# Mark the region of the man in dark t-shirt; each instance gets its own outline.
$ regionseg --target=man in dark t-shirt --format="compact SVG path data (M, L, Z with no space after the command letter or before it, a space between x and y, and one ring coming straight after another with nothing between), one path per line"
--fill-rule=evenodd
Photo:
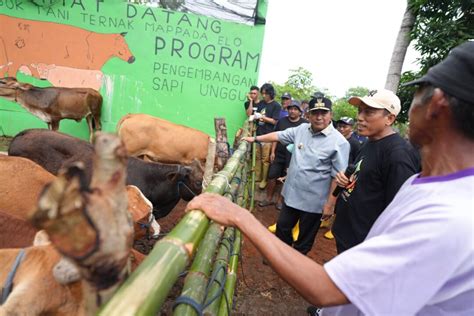
M266 193L266 200L260 202L258 205L262 207L274 204L273 201L273 197L276 185L276 179L285 175L291 159L291 154L286 147L279 142L273 142L270 157L271 163L268 176L268 183ZM274 131L281 131L298 126L303 123L309 122L301 117L302 111L300 104L297 100L292 100L290 104L287 108L288 112L288 116L280 119L276 125ZM279 193L277 200L277 208L281 210L281 196Z
M347 139L349 143L351 148L349 158L349 164L353 163L359 152L361 147L361 144L353 132L354 119L347 117L342 117L336 121L336 127L339 132Z
M281 111L281 107L279 103L274 100L275 96L275 91L273 86L269 83L265 83L260 90L263 100L258 103L257 110L254 114L254 120L256 121L257 125L256 135L258 136L267 134L273 132ZM257 144L256 151L256 182L260 181L259 188L264 189L267 183L267 179L270 163L270 155L272 143L269 142L265 143Z
M332 230L335 237L338 254L362 242L366 237L372 226L382 212L390 203L401 186L407 178L420 171L420 159L417 151L398 134L394 132L391 126L394 122L400 110L400 100L393 92L386 90L370 91L369 96L361 97L353 97L349 99L349 103L358 107L358 129L359 135L368 137L368 141L362 145L361 149L354 162L355 172L348 178L340 171L336 176L337 185L345 188L338 197L335 208L337 215Z
M247 95L247 100L244 104L244 107L246 111L247 116L251 116L253 113L254 108L256 108L258 103L259 103L259 88L256 86L251 86L250 89L249 93Z

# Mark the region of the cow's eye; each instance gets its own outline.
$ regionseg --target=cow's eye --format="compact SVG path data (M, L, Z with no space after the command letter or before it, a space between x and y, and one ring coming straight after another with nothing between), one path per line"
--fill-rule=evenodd
M196 186L201 187L202 186L202 182L200 181L196 181L195 184L196 182Z

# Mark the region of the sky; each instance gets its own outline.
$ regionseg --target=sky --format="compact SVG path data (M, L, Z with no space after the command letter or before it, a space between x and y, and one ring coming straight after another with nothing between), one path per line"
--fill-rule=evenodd
M290 69L305 68L313 73L313 85L319 88L327 88L332 96L343 97L348 88L360 86L372 89L379 89L384 87L392 52L404 13L406 0L273 0L269 0L258 85L271 81L282 85L288 77ZM415 61L419 56L415 50L410 47L404 62L403 71L419 69Z

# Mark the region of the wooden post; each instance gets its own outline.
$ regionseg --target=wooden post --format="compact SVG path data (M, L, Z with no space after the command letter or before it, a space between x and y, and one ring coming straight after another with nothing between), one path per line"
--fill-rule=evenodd
M230 156L229 149L227 134L227 129L225 121L225 118L215 118L214 121L215 121L216 141L217 166L217 169L220 170L223 168L227 161Z
M205 190L207 186L211 181L214 173L215 160L216 152L216 143L215 139L211 137L209 140L208 151L207 157L206 158L205 171L203 177L203 190Z

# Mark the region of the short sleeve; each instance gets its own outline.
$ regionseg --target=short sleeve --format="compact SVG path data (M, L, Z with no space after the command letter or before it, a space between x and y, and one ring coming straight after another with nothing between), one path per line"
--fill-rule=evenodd
M273 111L271 115L271 118L275 120L279 120L280 116L281 108L280 104L277 102L274 103Z
M408 148L402 148L394 151L390 153L390 159L387 165L382 170L386 172L385 176L386 178L385 183L389 184L386 186L385 195L385 205L389 204L397 193L404 182L410 177L416 173L418 173L420 168L418 157Z
M298 129L299 129L304 125L300 125L300 126L292 128L287 128L286 130L282 131L278 131L277 134L279 142L283 144L283 145L287 145L295 142L295 140Z
M341 142L340 142L336 145L336 149L335 153L332 158L332 163L331 176L334 178L338 172L343 171L347 168L350 150L350 144L345 140Z
M428 209L414 211L397 222L386 228L382 234L369 238L362 243L342 253L324 265L326 271L332 280L348 299L354 305L365 315L414 315L426 305L445 283L452 278L461 264L471 261L470 251L466 249L466 237L473 232L469 225L461 223L464 219L448 217L452 210L442 209L442 206L430 205ZM449 248L449 255L442 253ZM394 207L392 211L399 211Z

